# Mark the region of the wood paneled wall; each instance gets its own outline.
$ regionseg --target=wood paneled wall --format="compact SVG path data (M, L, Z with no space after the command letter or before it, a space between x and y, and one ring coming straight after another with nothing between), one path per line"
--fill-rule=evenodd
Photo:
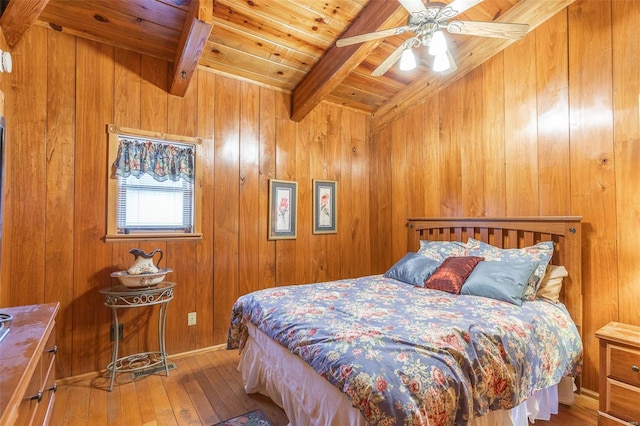
M175 270L167 277L179 284L168 310L167 343L168 353L179 353L226 342L231 305L239 295L261 288L363 275L370 272L369 134L368 115L324 103L299 124L289 120L290 99L289 95L204 71L197 71L184 98L167 95L167 63L35 26L13 52L14 72L1 78L7 97L6 115L9 127L6 204L2 246L0 306L33 304L60 300L61 308L58 318L59 378L104 369L110 357L109 325L112 317L97 290L115 283L109 273L127 268L134 259L127 251L136 246L149 250L159 247L164 251L163 265ZM107 123L147 130L202 137L203 199L203 239L197 242L129 243L105 243L107 170ZM297 240L267 241L268 180L272 178L298 181L298 235ZM314 178L337 180L339 193L338 234L312 235L312 182ZM156 309L124 311L122 353L154 349ZM187 326L187 312L197 312L197 326Z
M613 319L640 326L640 264L638 260L640 203L638 164L640 160L640 44L636 33L640 23L640 2L629 0L603 1L579 1L497 56L378 132L372 139L372 164L371 203L381 207L372 220L372 229L377 229L381 238L373 247L375 273L380 271L404 254L406 233L403 220L407 216L583 215L583 267L585 368L583 385L597 392L598 360L596 330Z
M2 247L0 306L61 301L58 334L61 350L58 374L63 377L105 368L109 354L109 314L96 290L111 283L110 272L128 267L132 244L105 244L106 123L204 138L204 238L198 242L139 243L143 249L161 248L179 286L169 309L168 348L172 354L225 342L230 306L238 295L260 288L382 272L406 252L406 216L583 215L583 263L585 360L584 387L597 391L598 357L594 331L611 319L640 325L640 267L636 249L640 244L640 207L638 163L640 159L640 45L635 31L640 25L640 3L633 0L600 1L581 0L452 85L370 137L367 115L323 103L301 124L289 121L289 95L199 70L184 99L167 95L167 63L35 26L13 52L14 72L1 77L9 126L7 186ZM299 183L298 238L292 241L267 241L267 191L270 177ZM339 232L335 236L311 234L311 180L315 178L339 180ZM124 351L140 350L154 343L154 310L126 313ZM186 313L198 312L198 326L186 326Z

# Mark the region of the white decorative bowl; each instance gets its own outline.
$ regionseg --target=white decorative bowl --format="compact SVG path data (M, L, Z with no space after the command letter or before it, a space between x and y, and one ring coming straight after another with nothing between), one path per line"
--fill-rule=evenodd
M172 269L164 268L166 269L161 269L156 273L130 274L126 271L120 271L111 273L111 277L117 277L122 284L130 288L141 288L155 286L164 280L166 275L172 271Z

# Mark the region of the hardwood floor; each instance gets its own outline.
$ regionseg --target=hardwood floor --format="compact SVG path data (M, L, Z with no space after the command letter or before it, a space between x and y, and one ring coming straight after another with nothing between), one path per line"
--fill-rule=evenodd
M107 425L111 426L156 425L211 425L247 412L260 408L276 426L284 426L289 423L284 411L263 395L246 395L243 389L240 374L236 369L239 359L237 351L215 350L184 357L170 358L177 368L170 370L170 375L158 374L131 380L129 374L118 374L112 393L107 391L109 382L106 377L90 378L63 385L58 388L51 424L55 426L62 425Z
M276 426L286 426L288 422L285 413L268 398L261 395L246 395L243 389L240 374L236 368L238 361L237 351L216 350L170 359L178 367L170 371L170 377L158 374L131 380L128 374L118 374L112 393L107 391L108 381L106 377L78 379L61 385L57 392L51 425L107 425L111 426L158 425L212 425L223 420L260 408ZM536 421L535 425L558 426L574 426L597 425L597 401L580 396L572 407L561 406L559 414L548 421Z
M536 419L535 426L597 426L598 422L597 419L598 401L589 397L578 395L580 396L576 396L575 403L570 406L560 405L558 414L553 416L549 421L537 420Z

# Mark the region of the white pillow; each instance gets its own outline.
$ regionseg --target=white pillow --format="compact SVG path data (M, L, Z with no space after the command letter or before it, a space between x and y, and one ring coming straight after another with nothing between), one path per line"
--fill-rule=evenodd
M559 296L562 288L563 278L569 275L564 266L548 265L544 276L536 293L536 298L540 298L552 301L553 302L559 302Z

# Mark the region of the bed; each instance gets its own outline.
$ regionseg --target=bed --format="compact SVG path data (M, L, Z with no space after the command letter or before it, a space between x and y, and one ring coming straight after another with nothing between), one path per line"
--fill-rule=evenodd
M514 218L410 218L407 223L407 254L383 275L268 289L241 296L234 304L227 348L241 350L240 366L246 391L264 393L284 409L292 425L447 425L456 424L528 426L528 419L546 419L557 410L559 402L571 403L582 365L581 233L579 217L524 217ZM551 270L565 270L554 298L538 297L538 288ZM488 279L500 281L500 286L484 284ZM431 270L424 275L427 263Z

